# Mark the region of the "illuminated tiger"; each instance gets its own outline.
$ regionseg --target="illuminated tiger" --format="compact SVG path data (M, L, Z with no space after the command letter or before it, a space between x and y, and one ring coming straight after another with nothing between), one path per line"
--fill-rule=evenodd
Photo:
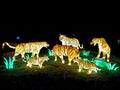
M108 63L110 59L110 56L111 50L110 46L109 46L104 38L93 38L91 42L90 43L90 44L96 46L94 45L98 44L98 53L97 57L99 58L101 55L102 52L102 57L103 59L107 59Z
M78 72L81 72L81 70L85 69L89 71L86 73L90 74L94 71L95 72L102 70L100 69L96 66L97 65L92 62L85 61L80 59L74 59L73 62L76 63L77 63L78 67Z
M49 60L49 57L45 55L42 57L36 57L38 58L34 57L35 58L29 58L27 62L27 66L31 68L33 64L34 65L38 65L41 69L42 67L44 62Z
M66 45L76 47L78 49L83 49L83 44L80 46L79 40L76 38L70 38L65 35L60 34L59 39L62 43L62 45Z
M62 63L65 63L64 58L64 56L67 56L68 58L68 65L71 65L71 61L76 58L79 58L80 52L77 48L71 46L63 45L55 44L57 45L53 46L52 50L51 50L53 54L55 57L55 61L57 61L57 57L59 57L61 59Z
M32 53L32 56L35 56L36 54L36 57L39 57L40 50L44 47L48 48L50 45L45 41L41 41L43 42L31 42L25 43L21 43L15 46L11 46L8 42L4 42L2 45L2 47L3 49L5 45L9 46L11 48L15 49L14 57L19 55L20 53L23 59L24 58L25 60L25 53Z

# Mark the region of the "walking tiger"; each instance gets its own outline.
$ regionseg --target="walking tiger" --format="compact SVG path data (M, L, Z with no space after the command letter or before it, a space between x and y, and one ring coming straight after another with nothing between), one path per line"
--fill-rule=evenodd
M55 61L57 61L57 57L59 57L61 59L62 63L65 63L64 58L64 56L67 56L68 58L68 65L71 65L71 61L76 58L79 58L80 52L77 48L71 46L63 45L55 44L57 45L53 46L52 50L51 50L53 54L55 57Z
M24 57L25 59L25 53L32 53L32 56L36 55L36 57L39 57L40 50L44 47L48 48L50 45L51 44L49 44L45 41L41 41L43 42L35 42L21 43L17 44L19 45L13 46L11 45L7 42L2 43L2 47L3 49L6 44L9 48L11 48L15 49L14 57L19 55L20 53L23 59Z

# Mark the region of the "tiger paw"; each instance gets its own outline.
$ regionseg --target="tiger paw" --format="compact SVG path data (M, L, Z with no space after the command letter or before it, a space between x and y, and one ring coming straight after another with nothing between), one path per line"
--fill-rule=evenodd
M71 64L72 63L68 63L69 67Z

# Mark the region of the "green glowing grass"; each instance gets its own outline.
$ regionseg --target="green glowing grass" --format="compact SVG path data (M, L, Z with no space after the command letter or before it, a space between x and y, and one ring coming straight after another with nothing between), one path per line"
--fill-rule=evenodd
M94 58L90 61L96 64L97 66L107 70L115 71L119 69L119 65L118 67L115 63L107 62L106 60L99 58Z
M13 60L15 59L9 56L8 61L7 58L3 57L6 69L13 69L13 65L15 60Z
M88 50L89 51L86 50L82 50L81 54L84 56L89 56L90 55L90 51Z
M112 70L115 71L119 69L118 65L117 67L116 64L108 63L107 66L108 70Z
M37 57L35 55L33 56L29 54L26 54L25 57L26 61L27 60L32 57Z
M119 76L120 74L120 70L118 64L117 62L117 64L112 62L108 62L105 60L101 58L95 58L96 56L96 54L92 52L87 56L88 57L84 56L81 59L86 61L93 62L99 67L100 67L101 71L100 71L96 73L92 73L91 75L87 75L86 72L86 70L83 70L80 72L77 71L78 67L77 64L75 64L72 62L71 66L69 66L67 65L68 61L68 58L67 57L63 58L65 59L65 63L63 65L61 62L60 57L55 63L54 60L54 56L49 57L50 59L49 61L44 63L45 64L42 69L38 69L40 68L38 66L34 66L31 68L29 68L27 67L25 62L23 62L21 57L17 56L18 57L15 64L14 65L14 69L12 70L4 70L2 73L1 71L1 75L16 75L20 76L20 75L39 74L45 76L43 75L47 75L48 77L65 78L74 78L79 79L86 78L86 80L93 78L95 78L96 81L96 77L97 78L102 80L109 79L109 77L114 76ZM6 66L6 68L9 68L9 62L11 62L9 58L11 57L8 58L8 59L4 57L5 61L4 62ZM48 52L52 53L50 52L52 51L48 50L44 52L39 53L41 54L39 55L48 55ZM28 59L32 56L30 54L26 55L26 59ZM9 56L12 56L12 54L9 54ZM110 61L115 61L113 60L112 60ZM2 71L2 67L1 70Z
M48 49L48 56L53 56L53 55L50 49Z
M95 63L97 66L103 68L107 66L108 62L106 60L99 58L92 58L91 62Z

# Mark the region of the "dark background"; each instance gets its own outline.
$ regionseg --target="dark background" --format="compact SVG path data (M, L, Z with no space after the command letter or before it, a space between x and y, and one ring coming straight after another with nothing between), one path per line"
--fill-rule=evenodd
M110 5L106 6L97 6L97 4L94 6L87 7L83 6L76 6L74 7L70 5L66 6L57 6L57 5L49 7L32 7L16 6L18 5L7 7L2 7L1 14L1 22L0 39L0 43L5 42L3 41L12 42L21 42L38 41L42 41L44 40L51 44L50 49L53 45L57 43L61 43L59 41L59 34L64 34L68 36L69 37L74 37L78 38L80 43L84 45L85 49L96 50L97 50L97 47L90 46L90 41L95 37L104 37L110 46L112 50L112 53L118 54L118 53L120 49L120 45L117 40L120 40L120 36L119 29L120 31L119 22L119 15L118 8L119 7ZM21 36L19 40L15 40L17 36ZM120 55L116 55L119 56L120 56Z
M114 5L112 0L112 3L106 2L108 3L102 2L102 5L99 1L98 3L93 2L92 4L88 2L84 3L69 4L69 2L58 5L58 3L52 3L55 5L53 5L49 3L48 2L49 6L45 3L43 7L41 4L43 3L38 3L39 5L28 4L30 3L28 2L26 3L22 2L22 4L18 5L18 3L13 2L13 4L7 3L1 5L1 14L0 22L1 20L0 29L0 45L5 41L13 43L14 42L16 43L34 41L42 41L44 40L50 43L50 48L57 43L60 43L58 38L60 33L61 34L65 34L70 37L74 37L78 38L81 44L83 44L85 49L94 50L92 51L97 51L97 45L96 47L92 46L89 44L92 38L97 37L104 37L110 46L112 55L114 55L120 57L119 53L120 49L120 44L118 44L118 40L120 40L120 36L119 29L120 31L119 23L120 19L118 18L120 17L119 12L119 5L115 5L117 4L117 1ZM114 90L116 87L119 88L119 78L113 80L109 82L109 81L100 83L96 81L87 82L87 86L83 81L65 80L61 80L62 82L62 86L60 82L60 81L55 80L55 86L58 82L59 86L64 87L65 85L70 86L75 86L79 85L80 88L81 86L85 89L86 86L88 88L89 83L92 87L93 84L93 88L100 89L100 90L104 87L110 86L110 90L113 84ZM25 88L27 85L33 87L38 85L44 82L47 82L48 80L43 78L43 82L40 81L42 80L38 77L40 76L35 76L35 79L32 81L29 79L34 77L26 76L24 79L23 77L25 76L18 78L18 82L21 81L21 83L16 83L14 82L10 84L8 81L8 87L12 84L15 86L13 87L20 88L16 86L18 86L25 81ZM5 51L0 48L0 53L2 53ZM17 36L21 36L19 40L16 39ZM6 47L7 51L11 51L12 49L7 48ZM49 82L51 86L53 84L50 79ZM26 82L31 82L31 84L26 84ZM0 85L3 86L7 84L5 83ZM3 79L1 83L2 83L6 80ZM56 89L61 88L56 86L56 87L58 88ZM16 81L16 78L13 79ZM97 4L100 3L100 5ZM27 79L25 78L28 77ZM98 85L99 87L96 86Z

